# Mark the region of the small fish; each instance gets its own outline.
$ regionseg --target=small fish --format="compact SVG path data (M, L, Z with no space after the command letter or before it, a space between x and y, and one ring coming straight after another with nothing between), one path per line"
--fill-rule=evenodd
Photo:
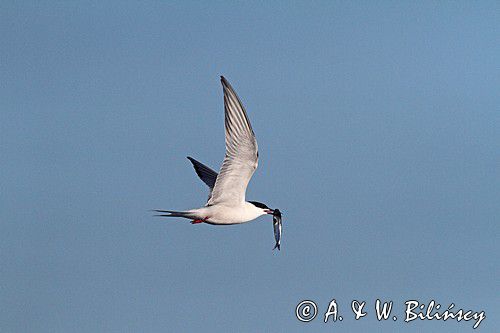
M273 250L277 248L280 250L280 244L282 229L282 222L281 213L278 209L274 209L273 217L273 221L274 233L276 242L275 246Z

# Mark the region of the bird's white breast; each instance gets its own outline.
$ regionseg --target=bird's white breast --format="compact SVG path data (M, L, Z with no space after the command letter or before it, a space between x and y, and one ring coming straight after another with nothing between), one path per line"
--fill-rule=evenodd
M243 204L236 206L227 206L222 204L218 204L202 208L200 211L201 215L205 214L204 218L208 217L207 223L216 224L238 224L248 222L260 216L265 214L262 209L256 207L248 202L244 202Z

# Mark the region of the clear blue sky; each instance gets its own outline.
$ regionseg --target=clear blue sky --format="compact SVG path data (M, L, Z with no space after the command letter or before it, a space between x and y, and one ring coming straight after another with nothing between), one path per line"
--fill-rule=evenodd
M433 321L403 323L404 301L413 299L487 312L478 331L491 332L500 327L499 203L500 191L500 5L494 1L419 2L375 1L337 2L183 2L173 3L1 1L0 10L0 330L4 332L93 332L220 331L471 332L473 322ZM190 225L186 220L152 218L149 208L186 209L204 205L208 193L185 157L189 154L217 170L224 155L223 104L219 75L227 76L246 106L260 146L260 164L246 195L285 212L282 252L273 251L273 228L269 216L241 226ZM305 325L294 318L295 307L303 298L315 300L321 312L314 322ZM398 321L378 322L373 312L375 299L392 300ZM320 317L333 297L339 304L343 322L323 324ZM354 299L367 301L368 317L355 322L349 304Z

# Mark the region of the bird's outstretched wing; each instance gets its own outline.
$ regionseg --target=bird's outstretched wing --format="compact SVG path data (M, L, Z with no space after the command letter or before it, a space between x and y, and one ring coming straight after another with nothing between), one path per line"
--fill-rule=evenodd
M222 203L229 205L238 205L245 201L245 194L248 183L252 176L258 165L258 148L255 136L245 110L238 97L229 83L222 75L221 80L224 94L226 154L207 205Z
M215 185L218 174L213 170L207 166L198 161L193 158L188 156L187 158L188 158L193 165L194 168L196 172L199 177L210 189L209 199L211 197L211 193Z

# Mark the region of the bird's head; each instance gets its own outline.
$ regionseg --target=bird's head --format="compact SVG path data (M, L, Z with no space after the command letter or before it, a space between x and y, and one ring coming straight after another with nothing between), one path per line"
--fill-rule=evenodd
M282 229L282 214L280 210L276 208L277 209L272 209L270 208L266 205L262 203L254 201L249 201L249 203L255 207L255 208L260 210L262 215L268 214L273 215L273 222L274 232L276 243L274 249L278 248L279 251L280 249L280 245Z
M256 207L262 210L263 214L274 214L274 210L270 208L266 205L262 203L255 201L249 201L249 203L250 203Z

